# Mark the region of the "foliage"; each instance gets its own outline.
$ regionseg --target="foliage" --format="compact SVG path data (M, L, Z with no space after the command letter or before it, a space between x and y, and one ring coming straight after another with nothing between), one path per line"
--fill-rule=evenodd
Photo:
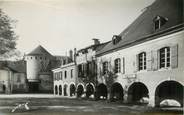
M15 27L13 27L16 21L11 19L12 18L8 17L0 8L0 57L3 58L1 57L6 56L7 58L8 54L5 54L11 52L9 51L14 51L16 48L15 49L17 37L13 29Z

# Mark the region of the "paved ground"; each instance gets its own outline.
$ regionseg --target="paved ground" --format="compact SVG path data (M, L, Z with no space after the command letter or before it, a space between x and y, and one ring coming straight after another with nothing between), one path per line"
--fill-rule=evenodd
M64 98L56 96L50 95L45 95L39 94L41 95L35 94L27 95L23 94L25 95L0 95L0 115L75 115L85 115L83 114L92 115L132 115L136 114L141 115L168 115L183 114L182 108L156 108L152 108L142 105L127 105L120 102L115 102L99 101L85 100L70 98ZM16 103L23 103L27 101L30 101L29 105L30 109L31 110L27 111L23 108L16 111L14 112L16 113L11 113L12 108L14 108Z

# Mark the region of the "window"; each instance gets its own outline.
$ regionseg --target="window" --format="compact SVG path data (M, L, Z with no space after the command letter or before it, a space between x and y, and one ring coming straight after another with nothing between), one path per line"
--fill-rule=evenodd
M37 57L34 58L37 59Z
M67 77L67 71L65 71L65 80Z
M73 69L71 69L71 78L73 78Z
M113 45L117 44L121 39L121 36L115 35L114 35L112 39Z
M20 83L21 81L21 76L19 74L17 77L17 82Z
M139 54L138 55L138 64L139 70L146 70L146 54L147 53L143 52Z
M60 80L62 80L62 72L60 72Z
M161 26L163 26L168 20L168 19L160 16L156 16L154 19L154 29L156 30L161 28Z
M42 57L40 57L40 60L42 60Z
M170 67L170 47L163 47L165 48L161 48L160 51L160 68L165 68Z
M120 73L121 71L121 62L120 58L116 59L115 59L114 63L115 61L115 73Z
M107 74L108 70L108 62L103 62L103 73L104 75Z

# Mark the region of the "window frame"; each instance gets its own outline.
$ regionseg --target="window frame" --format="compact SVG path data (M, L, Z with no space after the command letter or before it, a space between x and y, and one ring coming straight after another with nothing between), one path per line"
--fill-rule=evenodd
M147 57L146 52L142 52L138 54L138 70L141 71L148 69L147 68Z
M102 63L103 69L103 75L104 75L108 73L108 66L109 66L107 61L106 61Z
M113 72L117 73L121 73L121 60L122 59L118 58L114 60L114 69L115 71Z
M67 76L67 72L66 69L64 73L66 73L64 75L66 76L64 76L66 80Z
M171 48L169 47L163 47L159 49L159 67L160 69L165 68L170 68L171 66Z

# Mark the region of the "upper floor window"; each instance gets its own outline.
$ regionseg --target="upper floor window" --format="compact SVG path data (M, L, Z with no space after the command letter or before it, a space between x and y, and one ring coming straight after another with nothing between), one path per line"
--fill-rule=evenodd
M160 68L165 68L170 67L170 47L166 47L162 48L158 51L160 51Z
M108 62L103 62L103 74L107 74L108 72Z
M139 70L146 70L146 54L147 53L143 52L139 54L138 55L138 66L139 64L138 68L139 66Z
M62 72L60 72L60 80L62 80Z
M71 69L71 78L73 78L73 69Z
M114 45L118 43L121 39L121 36L115 35L114 35L112 39L112 41Z
M154 19L154 29L156 30L161 28L161 26L163 26L168 20L168 19L160 16L156 16Z
M115 61L115 73L120 73L121 71L121 62L120 58L116 59L115 59L114 63Z
M17 82L20 83L21 81L21 76L19 74L17 77Z
M67 77L67 71L65 71L65 80Z

